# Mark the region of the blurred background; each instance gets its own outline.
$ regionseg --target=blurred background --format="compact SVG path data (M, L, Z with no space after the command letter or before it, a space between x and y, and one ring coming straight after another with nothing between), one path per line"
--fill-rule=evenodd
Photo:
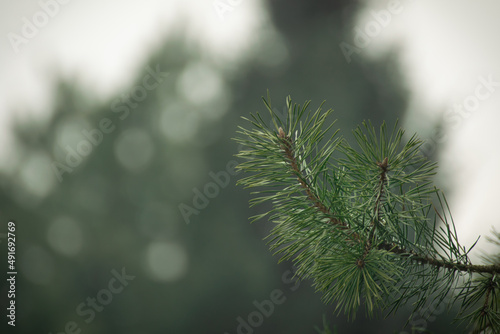
M404 328L410 309L385 319L365 319L360 312L355 322L334 314L334 307L323 304L308 282L294 282L292 263L280 263L269 251L264 239L271 226L266 221L250 225L247 218L258 211L248 208L249 192L236 186L237 144L231 140L243 116L256 111L266 112L260 98L270 92L276 112L282 113L287 95L300 104L309 99L313 109L326 100L325 107L334 109L341 132L349 138L351 130L365 119L393 124L398 118L409 134L416 132L426 141L423 153L441 165L435 182L447 192L462 243L469 246L482 235L473 259L479 260L482 252L495 252L484 239L494 226L500 227L495 209L500 197L499 123L500 89L499 4L495 1L408 1L190 0L102 1L25 0L0 3L0 172L1 262L6 262L6 227L9 220L16 223L17 304L16 327L6 332L33 333L316 333L315 327L322 328L323 317L341 333L411 333L412 324L434 333L457 333L463 329L451 326L452 315L434 307L427 322L417 318ZM0 284L1 308L6 310L8 285ZM2 270L2 282L6 282L6 270Z

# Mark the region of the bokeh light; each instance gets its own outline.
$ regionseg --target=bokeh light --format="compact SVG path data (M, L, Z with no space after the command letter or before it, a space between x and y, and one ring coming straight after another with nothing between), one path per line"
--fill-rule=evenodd
M172 282L180 279L187 274L188 268L188 256L184 247L176 243L158 242L152 242L148 247L145 255L146 259L147 268L151 278L155 280L167 282Z

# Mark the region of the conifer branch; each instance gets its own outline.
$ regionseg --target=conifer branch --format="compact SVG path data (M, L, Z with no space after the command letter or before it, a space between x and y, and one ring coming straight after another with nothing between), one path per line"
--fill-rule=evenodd
M403 142L404 131L395 127L390 135L384 122L378 135L371 123L367 122L353 131L359 150L354 149L334 132L330 139L324 139L334 123L323 128L332 109L323 113L319 107L315 112L307 111L309 101L302 108L287 98L288 116L282 121L273 111L269 103L264 100L275 128L270 130L259 113L252 115L252 129L240 128L238 141L247 148L237 155L246 160L237 167L250 174L238 181L241 185L260 189L254 193L260 196L251 200L251 206L268 201L273 205L270 211L253 217L253 221L268 216L275 224L270 236L273 250L282 255L282 260L292 259L298 267L297 275L302 278L313 278L316 289L322 291L325 302L337 301L337 311L342 310L354 318L362 300L370 317L377 308L394 311L411 300L416 310L434 299L441 303L452 291L459 291L454 300L462 299L460 315L466 310L474 310L462 319L467 319L477 328L500 330L500 264L497 256L487 265L472 264L468 256L475 244L468 249L460 245L448 204L444 196L430 183L436 167L425 159L419 150L422 143L413 135L407 142ZM340 152L345 158L333 158L334 151ZM432 204L434 199L440 206L439 210Z
M407 257L412 261L421 264L428 264L435 267L466 272L500 274L500 265L475 265L457 262L452 262L429 257L418 254L414 251L401 248L394 244L382 243L377 248L399 255ZM334 215L318 198L314 193L303 176L295 157L295 152L292 139L284 133L281 127L278 130L278 136L281 141L280 147L283 151L297 179L314 207L329 217L331 223L344 229L349 229L349 225L334 217ZM380 220L380 206L382 201L384 186L387 180L388 164L388 159L386 156L383 161L375 164L380 168L379 185L374 210L376 219L371 222L372 227L366 242L366 247L365 251L357 263L359 267L363 265L363 261L371 247L377 225ZM353 232L354 239L360 242L360 236ZM439 212L436 212L439 217Z

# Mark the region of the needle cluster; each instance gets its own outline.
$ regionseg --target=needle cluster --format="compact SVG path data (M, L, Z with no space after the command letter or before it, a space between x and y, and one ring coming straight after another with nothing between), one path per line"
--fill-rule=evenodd
M302 106L293 103L287 98L287 117L283 120L272 110L269 97L264 102L272 120L270 127L259 112L251 115L249 127L239 127L239 137L235 139L245 147L237 155L245 161L237 167L247 174L237 182L247 188L254 188L251 206L267 202L272 205L270 210L252 217L253 221L266 217L275 225L268 239L272 250L281 256L281 260L292 260L298 268L297 275L303 279L312 279L317 290L322 291L325 302L335 302L337 310L354 318L361 305L370 317L377 311L395 312L403 305L412 303L415 310L430 303L451 300L461 308L457 319L466 320L478 331L487 329L495 333L500 332L500 264L497 257L482 265L473 264L468 256L473 247L466 248L459 243L453 220L445 197L431 182L437 166L429 161L419 152L422 142L415 135L406 140L404 131L396 125L390 131L384 122L378 130L369 122L365 122L353 131L356 144L352 146L334 128L335 122L330 120L333 110L322 111L321 106L315 111L309 110L309 101Z

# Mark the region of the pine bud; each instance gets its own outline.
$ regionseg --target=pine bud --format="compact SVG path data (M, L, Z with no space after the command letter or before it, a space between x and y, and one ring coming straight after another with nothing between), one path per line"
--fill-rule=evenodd
M386 156L383 161L380 163L381 162L377 162L377 164L382 170L386 171L386 170L388 166L388 159Z

